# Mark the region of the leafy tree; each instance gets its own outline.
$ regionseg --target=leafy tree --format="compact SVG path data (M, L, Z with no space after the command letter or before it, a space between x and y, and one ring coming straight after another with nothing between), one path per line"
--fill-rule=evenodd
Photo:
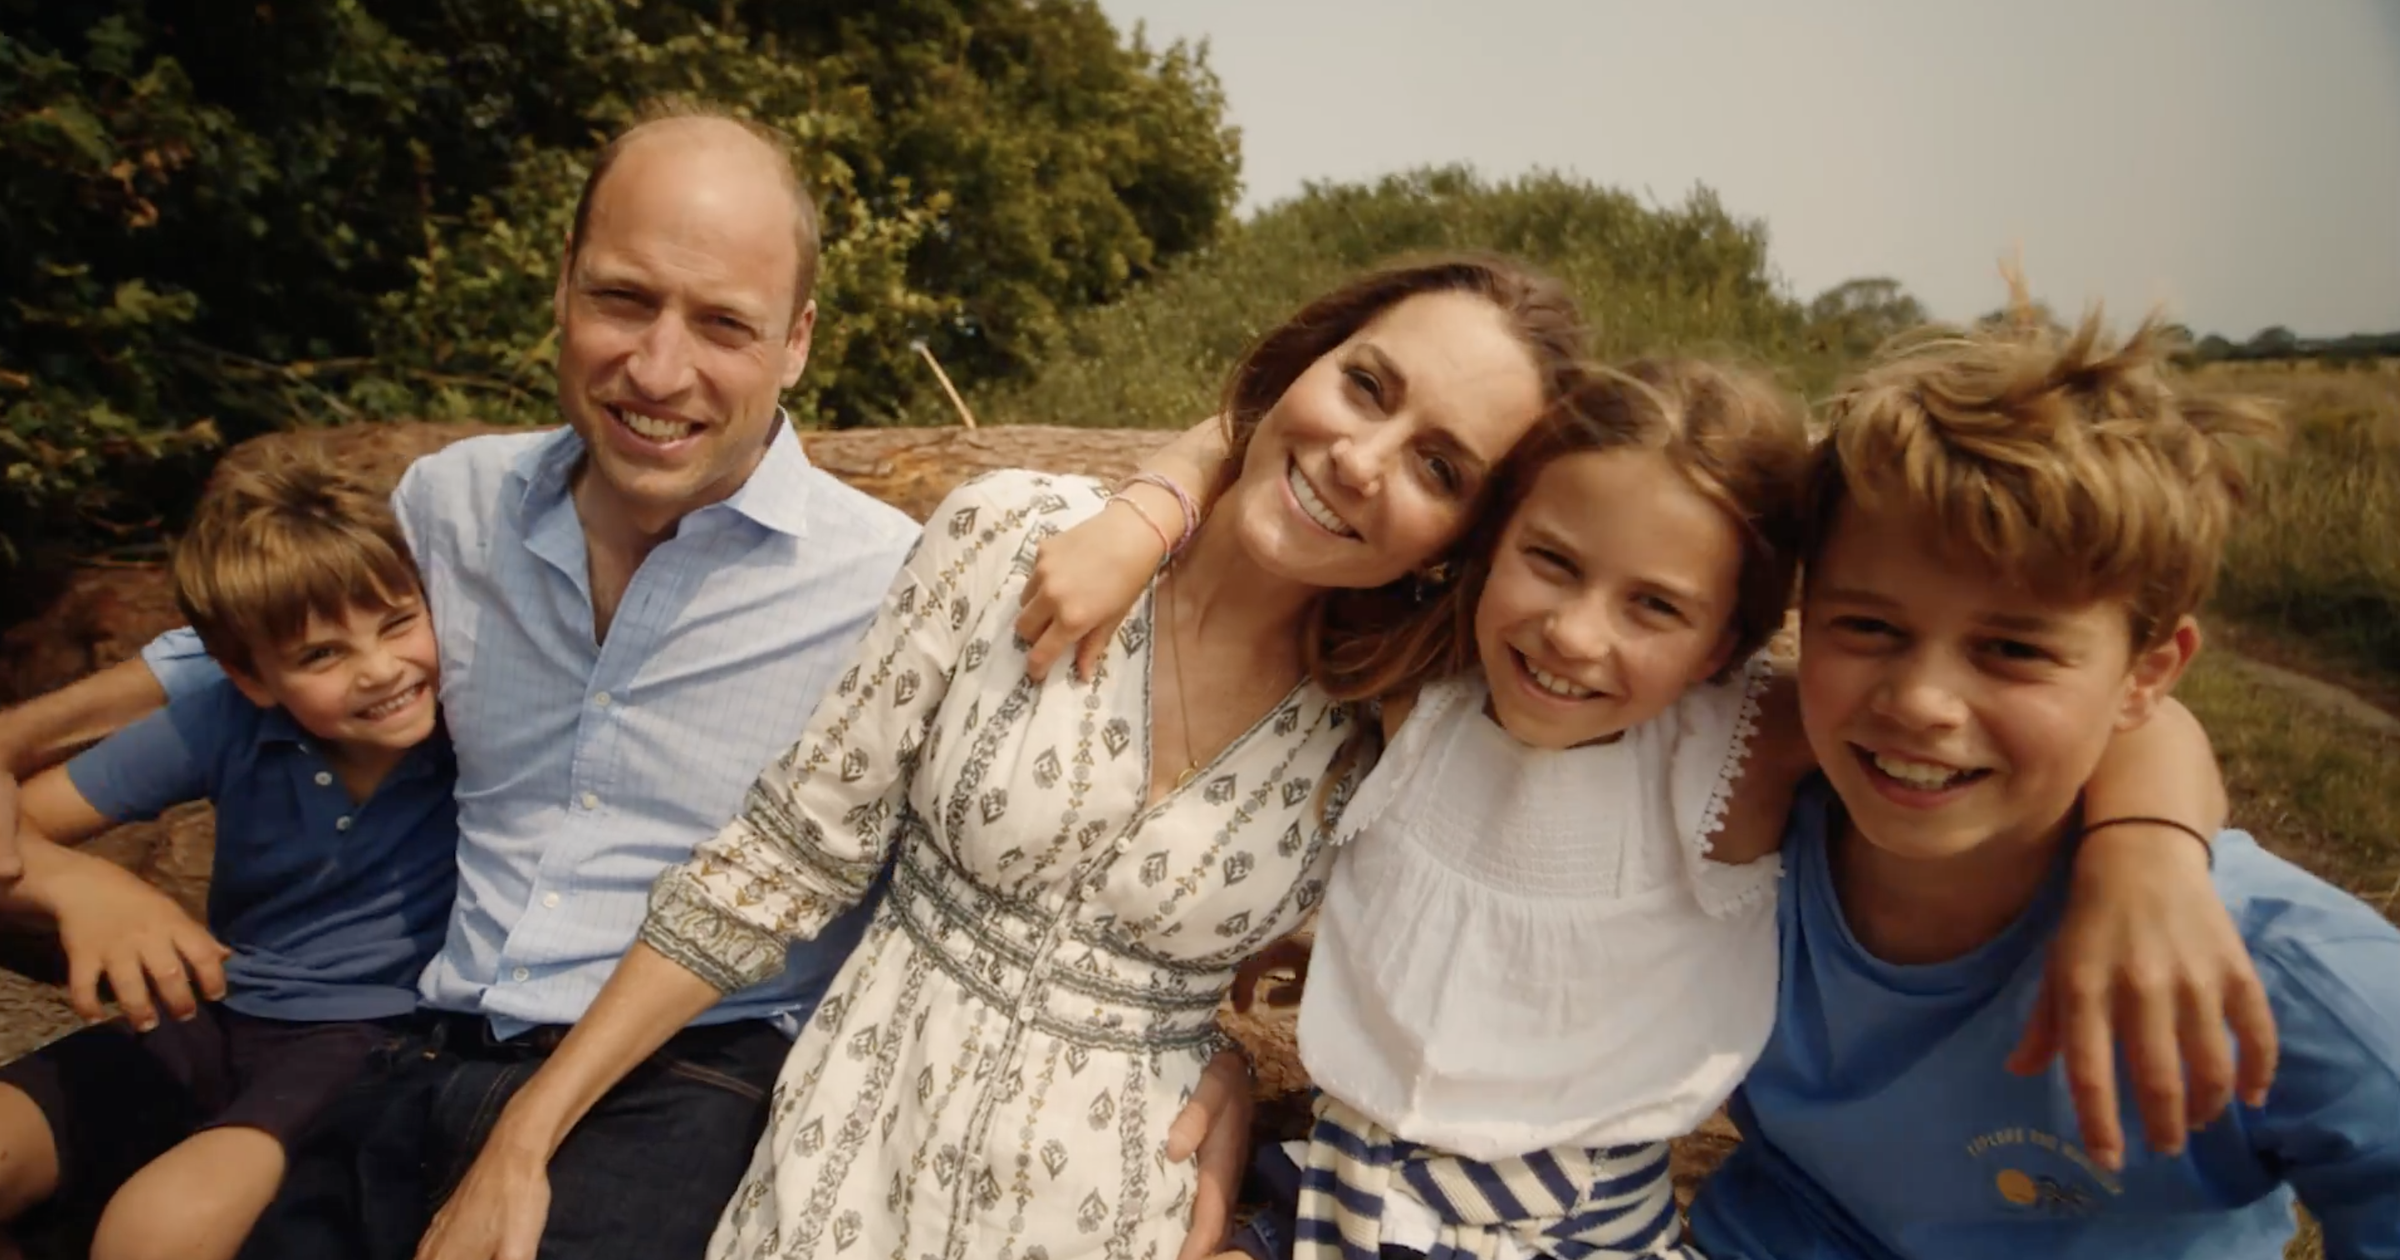
M1892 278L1875 277L1850 280L1823 291L1806 306L1804 335L1813 351L1851 361L1864 359L1892 337L1929 322L1924 306Z
M2246 347L2249 357L2262 358L2283 358L2296 353L2299 347L2299 338L2287 327L2278 325L2265 328L2253 335Z

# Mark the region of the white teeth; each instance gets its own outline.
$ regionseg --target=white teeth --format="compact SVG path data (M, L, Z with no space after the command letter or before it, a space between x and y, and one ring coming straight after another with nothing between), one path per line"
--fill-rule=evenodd
M688 423L661 419L628 410L614 409L613 414L630 429L638 435L652 441L667 442L678 440L690 434L696 426Z
M1295 464L1287 470L1287 480L1304 513L1313 521L1330 532L1346 538L1356 538L1359 534L1326 505L1299 471Z
M369 720L380 720L396 714L413 702L425 688L421 683L410 687L391 698L360 711L361 716Z
M1524 665L1532 680L1544 691L1559 697L1572 700L1585 699L1597 694L1595 690L1583 687L1567 679L1548 672L1527 660Z
M1929 789L1936 789L1946 786L1969 772L1942 765L1904 759L1878 753L1873 755L1873 763L1884 774L1912 786Z

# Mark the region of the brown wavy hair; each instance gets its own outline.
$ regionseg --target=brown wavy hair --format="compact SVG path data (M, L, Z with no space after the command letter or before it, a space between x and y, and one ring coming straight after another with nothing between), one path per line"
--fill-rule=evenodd
M1406 261L1367 273L1318 298L1255 343L1229 376L1220 413L1226 426L1230 456L1223 466L1220 492L1238 478L1251 438L1262 420L1301 374L1380 315L1410 298L1440 292L1480 296L1500 312L1530 355L1541 380L1545 404L1563 395L1579 377L1587 337L1580 312L1563 284L1518 260L1495 254L1460 254ZM1317 601L1303 636L1303 658L1314 679L1336 698L1355 699L1390 694L1440 673L1450 632L1445 600L1415 598L1421 581L1413 576L1373 589L1331 591ZM1443 564L1456 565L1456 547ZM1492 502L1487 488L1477 506Z

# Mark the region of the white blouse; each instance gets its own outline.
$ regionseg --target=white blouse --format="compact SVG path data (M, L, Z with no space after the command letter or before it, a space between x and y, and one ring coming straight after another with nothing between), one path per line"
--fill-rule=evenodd
M1770 668L1762 656L1725 683L1697 687L1663 715L1608 744L1549 751L1522 746L1487 716L1483 681L1470 677L1429 687L1339 821L1339 851L1319 918L1298 1029L1300 1057L1314 1082L1401 1138L1483 1161L1559 1146L1595 1147L1665 1140L1692 1131L1726 1099L1761 1051L1773 1023L1778 973L1775 903L1779 857L1731 867L1706 857L1755 726L1756 696Z

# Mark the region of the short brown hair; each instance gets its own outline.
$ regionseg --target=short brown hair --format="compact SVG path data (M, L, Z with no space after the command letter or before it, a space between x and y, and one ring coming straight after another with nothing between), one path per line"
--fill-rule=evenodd
M1225 465L1224 485L1237 479L1251 436L1298 376L1379 316L1411 298L1436 293L1467 293L1490 302L1525 346L1541 378L1544 403L1558 398L1575 378L1587 338L1578 308L1565 287L1522 261L1479 252L1405 261L1364 274L1316 299L1257 341L1230 374L1221 409L1232 455ZM1317 682L1339 699L1389 694L1436 673L1426 653L1438 648L1440 612L1413 599L1414 578L1370 590L1331 590L1318 600L1303 642L1304 659Z
M318 444L287 439L266 451L222 465L175 552L173 578L177 603L213 658L228 669L255 675L257 650L279 648L304 634L311 612L331 620L355 608L387 608L420 593L420 580L406 541L384 493L346 471Z
M797 258L792 314L796 316L813 296L821 255L821 223L816 203L798 174L793 147L782 131L736 112L728 106L698 98L670 95L650 98L637 107L634 121L600 148L582 186L573 214L566 262L570 269L578 258L596 189L637 133L647 124L682 119L712 119L734 124L766 146L773 156L777 173L795 203Z
M1899 510L1955 560L1983 564L2042 598L2071 602L2123 598L2136 651L2155 646L2204 601L2213 583L2232 514L2244 497L2245 479L2235 447L2274 444L2282 430L2272 406L2257 399L2197 396L2174 381L2167 358L2174 348L2155 313L2120 345L2105 332L2097 307L2069 334L2036 317L2020 280L2011 274L2015 316L1966 331L1930 329L1901 342L1836 395L1809 477L1807 557L1818 555L1844 501Z

